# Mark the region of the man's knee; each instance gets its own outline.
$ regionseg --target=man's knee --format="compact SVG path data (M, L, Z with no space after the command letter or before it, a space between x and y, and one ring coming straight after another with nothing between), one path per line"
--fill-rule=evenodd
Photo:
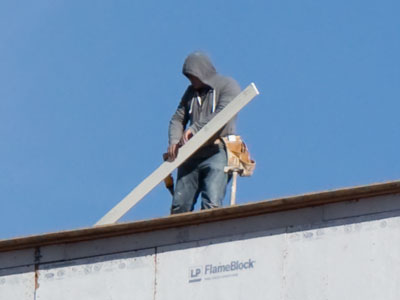
M223 203L223 200L225 196L226 188L226 184L222 184L217 187L216 186L213 188L209 188L202 193L202 209L205 209L222 207Z
M174 214L188 212L193 210L193 196L183 191L176 190L174 194L171 209L171 214Z

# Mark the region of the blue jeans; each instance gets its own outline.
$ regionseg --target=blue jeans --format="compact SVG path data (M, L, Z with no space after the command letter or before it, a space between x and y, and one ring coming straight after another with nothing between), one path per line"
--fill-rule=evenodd
M176 185L171 208L171 214L193 211L197 198L201 193L201 209L221 207L226 192L226 188L228 181L228 174L223 171L227 163L227 156L225 148L223 144L204 146L178 168L178 173Z

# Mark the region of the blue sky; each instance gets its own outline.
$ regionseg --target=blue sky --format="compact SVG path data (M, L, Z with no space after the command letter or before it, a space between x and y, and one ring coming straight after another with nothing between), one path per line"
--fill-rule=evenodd
M196 49L209 54L220 73L234 77L243 88L254 81L262 93L239 114L238 133L243 136L257 162L257 168L253 177L238 179L238 202L243 203L305 193L400 179L399 143L400 79L400 2L395 0L371 1L319 1L315 0L293 1L209 1L66 1L41 0L37 1L1 1L0 6L0 217L0 239L91 226L155 169L161 162L161 154L166 150L168 123L188 82L180 73L185 56ZM131 221L169 215L171 197L161 184L128 213L121 221Z

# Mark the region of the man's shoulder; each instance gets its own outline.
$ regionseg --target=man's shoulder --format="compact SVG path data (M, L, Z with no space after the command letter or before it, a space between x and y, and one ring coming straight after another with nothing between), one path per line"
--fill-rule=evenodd
M240 87L238 83L234 78L227 76L220 75L218 74L215 78L215 88L220 90L231 91L231 90L240 92Z

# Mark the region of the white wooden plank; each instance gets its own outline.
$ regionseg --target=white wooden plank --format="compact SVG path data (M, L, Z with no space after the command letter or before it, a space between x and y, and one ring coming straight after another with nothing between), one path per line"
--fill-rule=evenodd
M172 162L164 162L150 175L145 179L122 200L94 225L102 225L115 223L136 204L176 168L178 167L230 120L247 104L259 93L254 83L252 83L245 89L221 111L207 124L187 142L184 146L180 148L177 158Z

